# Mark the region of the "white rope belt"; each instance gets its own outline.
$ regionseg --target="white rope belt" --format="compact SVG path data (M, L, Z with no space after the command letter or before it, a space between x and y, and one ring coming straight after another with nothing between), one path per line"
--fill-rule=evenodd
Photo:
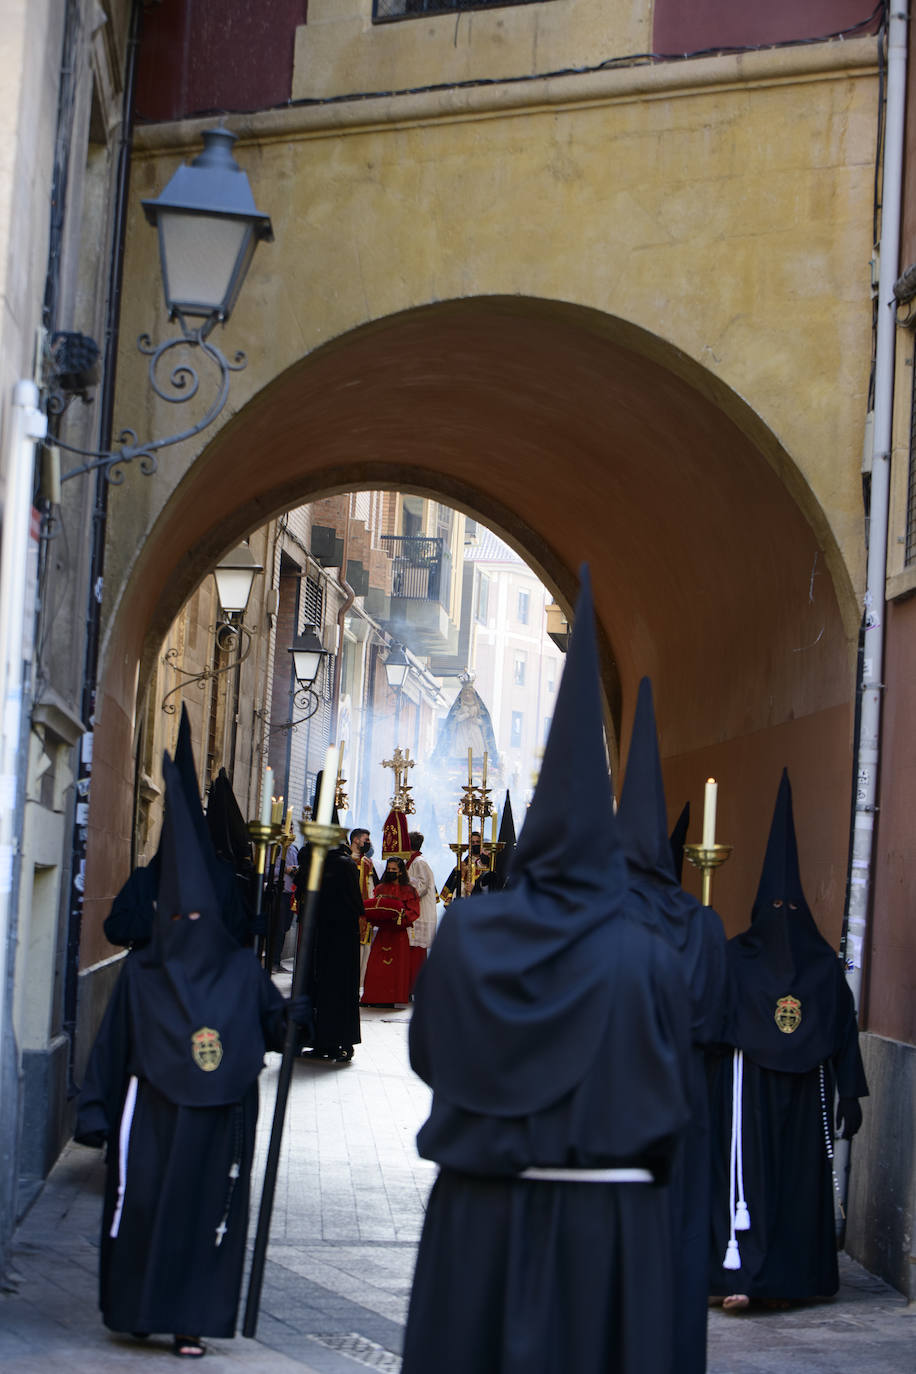
M639 1168L550 1168L528 1167L517 1176L530 1180L584 1183L654 1183L654 1177L650 1170Z

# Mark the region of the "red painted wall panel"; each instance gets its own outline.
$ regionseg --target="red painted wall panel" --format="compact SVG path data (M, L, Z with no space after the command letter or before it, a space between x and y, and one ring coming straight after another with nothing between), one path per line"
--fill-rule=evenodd
M864 24L861 33L876 31L876 23L867 24L875 9L874 0L768 0L767 4L737 3L733 0L655 0L653 50L660 54L684 54L731 47L764 46L810 38L821 38Z
M165 0L145 11L139 59L135 111L139 121L167 121L197 114L257 110L282 104L291 97L295 28L306 22L308 0L271 0L266 4L248 0Z
M913 801L916 791L916 597L887 605L885 679L887 686L884 703L879 811L875 848L875 878L866 964L867 988L866 1024L870 1031L907 1043L916 1044L916 829L913 824Z

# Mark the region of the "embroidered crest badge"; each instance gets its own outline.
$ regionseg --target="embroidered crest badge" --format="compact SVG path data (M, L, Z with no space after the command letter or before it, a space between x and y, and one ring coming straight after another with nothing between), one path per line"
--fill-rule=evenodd
M774 1016L777 1025L783 1033L792 1033L797 1029L801 1022L802 1017L800 1001L793 997L788 996L778 999Z
M192 1054L194 1061L200 1069L206 1072L211 1072L218 1068L223 1055L223 1050L218 1030L206 1027L202 1027L191 1036Z

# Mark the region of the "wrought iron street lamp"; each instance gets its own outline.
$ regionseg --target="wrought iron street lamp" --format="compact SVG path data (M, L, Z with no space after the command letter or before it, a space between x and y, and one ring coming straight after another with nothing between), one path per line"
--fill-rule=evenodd
M410 670L410 666L402 645L396 643L390 651L385 662L385 669L389 687L394 691L400 694L406 682Z
M243 615L247 606L255 576L263 570L263 566L256 561L247 542L243 542L222 558L213 571L221 612L225 616Z
M292 658L293 670L298 689L293 695L293 705L306 713L299 718L275 729L292 729L310 719L318 709L321 700L315 689L315 683L323 661L329 657L313 625L306 625L288 650Z
M217 395L199 422L168 437L140 443L136 432L128 427L119 435L121 446L113 450L87 450L55 438L57 447L91 460L61 476L61 482L100 467L112 484L124 481L123 465L138 458L141 471L148 476L157 470L157 451L198 435L220 415L228 399L230 374L246 367L245 353L236 352L231 361L208 338L216 324L227 322L247 274L257 243L273 239L271 219L256 208L247 176L234 160L232 149L236 136L224 127L204 131L204 151L189 165L181 166L158 198L142 202L147 219L158 231L162 278L169 318L178 321L182 333L156 346L147 333L138 338L137 349L148 358L148 380L156 395L174 405L191 401L200 391L200 376L190 361L174 363L162 382L157 372L164 356L176 347L197 350L217 369ZM86 361L97 347L81 335L57 334L54 341L47 390L48 414L61 415L76 393L85 397L93 376L89 366L74 367L73 358Z
M270 218L256 209L248 178L235 161L231 148L237 137L227 129L219 128L204 132L204 151L190 164L179 168L158 199L141 202L149 223L158 229L160 259L164 292L170 319L178 319L185 334L190 334L184 317L197 317L203 320L197 333L203 340L218 322L225 322L230 316L259 241L273 239Z
M193 674L180 667L177 661L182 651L176 647L169 648L162 661L182 675L183 680L165 694L161 703L162 709L166 714L174 714L176 707L170 698L195 682L203 691L204 685L232 669L238 670L250 653L253 641L252 631L244 625L243 619L255 577L263 571L263 566L257 562L247 543L243 542L223 557L213 570L219 603L220 617L214 631L220 651L230 650L234 643L239 651L228 662L215 669L208 667L198 673Z

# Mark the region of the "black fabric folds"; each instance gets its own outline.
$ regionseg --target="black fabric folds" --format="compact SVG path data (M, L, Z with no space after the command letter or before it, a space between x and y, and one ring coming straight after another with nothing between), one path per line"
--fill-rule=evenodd
M682 881L685 844L690 822L690 805L689 800L683 807L670 836L670 841L674 873L679 883Z
M805 1073L836 1053L837 1026L843 1024L848 993L839 959L818 930L802 890L790 784L786 769L782 773L762 872L749 928L728 942L728 957L736 989L729 1041L763 1067L789 1073Z
M606 752L591 590L585 567L574 626L537 788L516 847L507 891L495 893L484 902L456 901L449 907L418 981L410 1037L412 1063L445 1101L471 1112L508 1118L538 1111L568 1095L585 1076L604 1037L618 973L613 917L623 912L627 886L624 858L617 840ZM434 990L434 1004L422 996L426 987Z

